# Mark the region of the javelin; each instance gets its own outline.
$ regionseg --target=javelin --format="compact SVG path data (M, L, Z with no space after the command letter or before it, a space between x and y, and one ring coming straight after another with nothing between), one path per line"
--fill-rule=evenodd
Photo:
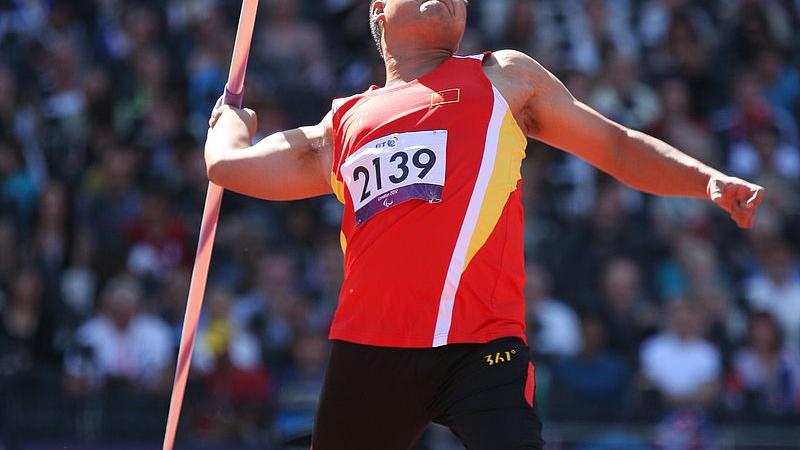
M220 209L223 191L221 187L209 182L195 261L192 274L181 338L176 370L163 446L163 450L172 450L174 443L190 366L192 353L200 315ZM259 0L243 0L243 2L229 74L223 98L223 104L242 107L244 81Z

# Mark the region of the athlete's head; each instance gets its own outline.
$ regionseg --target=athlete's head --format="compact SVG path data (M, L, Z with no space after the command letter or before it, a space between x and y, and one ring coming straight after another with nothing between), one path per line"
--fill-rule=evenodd
M391 54L392 47L411 45L421 48L441 49L455 53L458 49L466 27L467 5L469 0L371 0L370 15L371 31L379 50L382 54L382 41Z

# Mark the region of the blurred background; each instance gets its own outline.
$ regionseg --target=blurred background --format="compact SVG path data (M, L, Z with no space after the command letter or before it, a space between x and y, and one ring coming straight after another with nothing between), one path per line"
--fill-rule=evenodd
M508 47L526 51L562 78L578 98L625 125L654 134L709 164L766 186L769 192L753 231L743 232L709 202L648 197L626 188L577 159L532 141L524 165L528 268L527 303L530 342L537 362L537 393L549 449L611 450L800 449L800 248L798 119L800 115L800 0L472 0L463 54ZM225 82L240 4L231 0L0 0L0 448L6 450L100 449L160 449L193 257L207 183L202 150L208 115ZM327 358L326 335L343 274L337 227L342 209L333 197L290 203L260 202L226 193L179 438L183 449L305 449ZM245 103L260 115L260 135L320 121L332 100L383 82L384 73L368 31L368 0L262 0L250 62ZM418 449L459 450L447 431L433 426Z

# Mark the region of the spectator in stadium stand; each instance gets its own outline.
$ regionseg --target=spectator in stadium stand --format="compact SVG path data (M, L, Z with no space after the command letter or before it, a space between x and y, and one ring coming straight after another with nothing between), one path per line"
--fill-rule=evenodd
M260 348L257 340L248 329L239 327L231 318L230 309L232 301L232 293L221 289L212 289L207 295L203 320L197 339L197 348L193 356L197 364L197 368L204 372L211 373L215 372L221 362L225 359L224 365L228 365L244 372L257 371L262 363Z
M5 141L0 137L0 181L0 206L3 210L12 212L11 217L17 226L23 229L30 227L36 208L39 189L31 172L26 169L21 150L11 141ZM2 89L2 80L0 80L0 89Z
M734 76L731 89L732 95L728 100L728 104L724 105L708 116L713 130L718 133L726 145L731 145L748 139L748 131L755 125L770 121L779 132L781 141L796 145L798 141L798 126L797 121L789 111L770 105L764 97L764 88L757 74L753 70L743 69Z
M594 74L600 73L605 63L606 53L612 51L635 57L638 49L638 44L628 25L632 11L628 1L616 1L611 4L604 1L575 2L571 1L546 1L534 2L522 0L505 1L494 1L494 8L486 8L484 27L490 36L500 37L498 46L507 46L540 55L542 62L553 67L574 69Z
M95 162L85 168L83 179L76 195L79 200L77 204L81 220L89 226L98 240L97 245L104 250L98 254L98 269L104 277L110 277L124 271L128 257L128 250L125 239L122 239L126 225L134 223L141 210L140 190L136 183L139 169L139 155L134 147L126 145L119 145L112 141L103 147Z
M674 141L686 149L687 153L699 159L713 163L720 163L720 150L710 130L696 110L696 99L692 96L689 84L680 77L672 76L661 81L659 85L659 93L663 103L660 117L655 122L651 131L658 136Z
M729 13L722 16L731 19L726 25L730 26L729 46L739 63L755 63L759 51L766 48L785 47L792 44L793 32L792 19L797 13L795 4L795 14L791 14L788 10L793 7L788 2L770 1L755 1L720 2L720 10L729 9Z
M217 441L222 440L253 441L265 425L266 417L271 401L271 376L263 364L260 345L256 337L246 329L240 329L231 319L229 310L232 299L231 292L215 289L208 293L205 308L205 317L197 339L198 343L193 356L196 368L203 372L208 394L204 402L204 417L202 421L204 430Z
M157 307L158 314L169 326L176 343L179 341L184 317L186 302L186 293L188 292L190 283L190 269L178 267L172 270L164 276L162 281L159 285L157 293L153 297L155 301L153 302Z
M733 370L727 384L729 401L733 400L737 412L742 415L768 417L800 415L800 355L797 348L786 344L780 327L774 316L767 312L760 312L752 315L750 319L747 344L735 353L733 360Z
M292 327L290 311L301 302L296 287L295 261L287 254L279 251L267 253L259 260L253 270L252 285L250 290L236 299L232 307L232 317L240 328L254 326L262 345L267 353L268 362L285 362L297 330Z
M190 256L191 252L188 246L188 231L180 216L171 213L172 206L170 200L164 193L157 189L153 188L145 191L140 202L140 212L135 219L125 226L126 236L130 247L127 264L129 270L139 276L158 279L164 277L171 270L179 266L187 267L191 262Z
M20 270L15 278L4 307L0 312L0 365L4 375L31 375L34 369L40 369L43 362L51 362L56 358L52 346L52 323L44 318L43 290L44 288L41 274L35 267L27 266Z
M19 238L17 230L12 219L0 216L0 247L7 250L0 253L0 304L6 305L8 292L7 287L11 285L20 265L20 259L19 251L22 247L23 241Z
M743 336L746 319L732 299L734 295L727 275L722 268L718 250L710 241L694 236L685 234L670 241L671 258L662 261L656 275L659 297L667 302L686 297L697 304L711 331L715 342L720 343L739 340Z
M708 285L715 285L720 282L715 249L708 242L693 236L683 235L681 236L673 236L673 241L669 243L670 247L670 257L663 260L657 274L657 288L659 297L669 301L684 297L691 292Z
M658 312L650 302L643 297L641 271L633 260L623 257L617 257L607 262L602 272L600 284L600 310L608 329L609 346L634 361L642 340L655 329L658 322Z
M641 80L640 75L639 63L635 58L617 53L611 58L603 75L603 80L588 99L590 104L603 114L627 126L637 129L647 129L653 125L660 115L661 109L661 102L656 92Z
M553 417L567 417L599 420L618 417L626 412L631 399L629 395L632 370L622 355L608 348L607 329L600 316L592 314L582 314L581 319L581 353L557 359L553 368L553 384L549 408Z
M547 269L538 264L529 264L526 269L526 283L525 294L529 344L535 353L548 356L571 356L577 354L581 347L580 325L578 316L570 306L552 297L551 292L552 279Z
M95 306L94 302L99 281L94 269L97 249L95 239L88 227L75 230L68 262L61 274L59 281L59 288L61 311L59 322L70 330L73 330L93 314Z
M641 5L638 31L642 45L648 48L654 47L668 41L669 37L670 26L675 22L675 14L681 14L686 15L698 29L703 39L710 39L716 31L706 9L689 0L647 0Z
M292 342L291 355L293 364L288 367L278 374L276 396L276 410L272 426L274 432L286 439L293 436L302 435L310 431L322 388L325 371L325 364L328 358L329 346L323 334L304 334L299 336Z
M304 275L305 283L318 294L321 308L335 308L338 294L342 283L343 263L341 256L341 245L338 233L330 232L322 238L313 256L309 258Z
M174 357L174 343L169 329L163 321L142 310L142 288L136 279L125 274L109 281L102 292L100 312L80 327L76 333L74 346L65 359L65 367L72 390L79 393L94 389L109 381L119 382L125 386L155 390L169 389L171 380L169 376Z
M800 345L800 274L797 257L791 243L781 240L773 240L759 249L757 271L745 281L745 295L752 310L770 312L779 322L788 345L795 346Z
M282 0L269 0L265 2L267 11L266 23L258 28L253 49L260 55L268 66L268 76L281 86L278 94L284 101L285 107L298 119L313 114L318 108L329 100L324 95L332 90L333 71L325 45L325 37L321 29L300 16L299 2L289 2Z
M490 2L487 8L492 10L490 15L484 19L484 27L490 36L508 46L522 50L533 51L537 44L541 44L542 31L537 21L541 14L538 3L516 0L509 2Z
M800 101L800 70L790 62L787 51L782 47L762 48L757 54L755 67L759 78L764 90L764 96L774 107L796 112Z
M620 255L625 255L633 259L638 263L645 260L656 242L644 227L641 217L642 198L640 194L616 182L613 178L597 174L592 167L584 176L598 177L596 191L591 186L583 186L591 193L589 199L588 217L582 217L572 226L554 243L556 249L552 255L552 261L558 262L553 274L558 277L557 284L564 298L573 299L578 308L591 308L597 305L598 293L603 291L602 277L608 262ZM638 283L636 295L643 295L641 283ZM573 283L576 278L587 279L587 283ZM572 202L572 198L562 198L565 203Z
M46 283L57 280L57 275L65 263L68 256L69 237L67 231L69 216L68 194L66 186L62 183L53 181L47 184L43 189L39 198L37 222L34 233L34 256L46 274Z
M737 134L742 138L734 141L728 150L727 167L732 173L751 174L776 193L768 204L783 213L794 214L799 200L797 187L800 182L800 150L791 139L791 131L782 130L779 124L780 114L789 115L786 111L766 103L760 103L748 110L738 126Z
M771 109L765 108L754 113L749 122L746 131L747 139L737 142L729 149L728 166L730 171L740 176L758 176L762 177L775 176L779 177L786 181L795 182L800 181L800 150L785 140L775 122L774 114Z
M722 368L721 354L717 348L703 337L705 325L696 305L683 301L676 301L668 305L669 323L661 333L646 340L641 346L640 367L644 389L654 389L666 408L711 408L718 398ZM657 405L648 405L648 407L657 407Z
M659 76L677 75L681 77L686 83L693 102L693 112L705 114L715 105L719 84L714 78L714 56L711 50L715 38L703 32L702 15L687 8L675 12L672 17L667 36L658 49L647 53L651 56L652 70Z
M4 63L0 61L0 92L11 93L0 98L0 120L6 123L11 123L16 112L17 95L11 94L18 92L18 87L16 73ZM0 131L0 141L10 138L13 133L12 129L4 129Z

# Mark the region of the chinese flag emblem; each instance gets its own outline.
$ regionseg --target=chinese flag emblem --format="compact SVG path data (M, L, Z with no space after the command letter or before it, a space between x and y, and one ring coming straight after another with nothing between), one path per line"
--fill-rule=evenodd
M461 95L460 94L460 89L456 88L457 89L450 89L432 93L431 96L431 107L447 104L456 103L460 102Z

